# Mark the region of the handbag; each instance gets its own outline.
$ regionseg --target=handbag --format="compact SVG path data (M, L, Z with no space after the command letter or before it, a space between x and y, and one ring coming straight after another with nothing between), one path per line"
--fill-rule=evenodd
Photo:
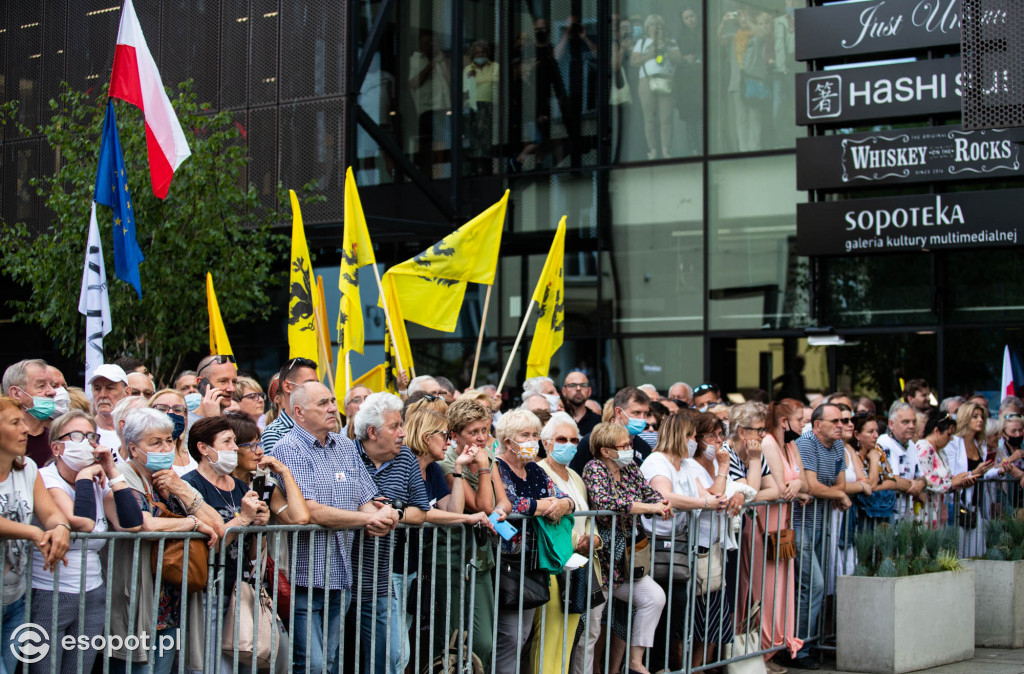
M767 559L775 562L793 559L796 557L795 536L794 530L790 528L785 528L775 532L768 532L765 538ZM765 535L765 524L762 518L755 515L755 519L762 534Z
M624 70L621 66L618 71L614 74L609 101L610 105L622 105L632 103L632 94L629 82L624 75Z
M978 525L978 511L975 505L966 501L962 495L958 504L958 511L956 514L956 524L966 529L975 529Z
M208 574L209 550L205 540L193 539L170 540L165 543L161 579L165 586L180 587L182 582L185 544L189 546L187 577L187 589L189 593L206 590ZM154 501L147 491L146 498L159 512L158 517L184 519L184 517L174 514L162 503ZM151 569L155 573L159 563L159 544L153 543L151 550Z
M271 599L263 585L259 583L258 596L256 587L248 582L237 583L228 603L224 618L221 642L221 650L225 657L232 659L237 644L239 664L250 668L254 657L259 669L268 669L272 665L271 654L279 651L280 637ZM236 625L236 611L238 611L238 621Z
M698 552L696 557L697 571L697 596L703 596L721 590L723 570L722 548L720 543L713 543L706 552Z
M724 646L723 651L724 659L741 657L747 654L756 653L761 650L760 637L760 628L748 632L736 634L732 643ZM766 674L765 661L760 655L755 655L725 665L727 674Z
M286 624L289 618L292 592L290 583L284 571L278 567L271 556L267 556L265 569L264 582L268 595L273 598L275 585L277 589L277 614Z
M469 649L468 636L468 630L454 630L450 639L447 651L438 656L430 663L424 666L423 670L424 674L458 674L467 670L466 664L471 666L471 674L484 674L483 664L478 656ZM459 668L459 649L458 639L460 632L462 636L462 644L461 649L464 662L463 669Z
M741 73L742 85L742 92L745 99L755 102L761 102L765 101L771 97L771 89L767 82L759 78L749 75L745 73Z
M651 92L658 95L671 95L673 91L673 82L672 78L667 77L660 75L649 75L646 70L646 62L641 67L648 82L649 86Z
M632 547L626 547L624 555L624 577L629 579L629 570L632 565L633 571L632 581L639 580L651 571L651 560L652 547L650 544L650 539L645 536L643 538L635 541Z
M522 607L524 611L540 607L550 601L550 592L548 583L549 575L546 571L534 568L522 571L519 559L513 560L502 559L499 576L499 589L498 604L500 609L518 610L522 598Z
M655 580L668 584L670 576L676 581L687 581L691 576L689 557L685 542L677 540L673 552L671 539L657 542L653 554L653 568L652 575Z
M601 589L601 584L592 565L588 564L582 567L568 571L557 576L560 594L566 597L565 605L569 614L582 614L605 603L606 599ZM564 586L567 578L569 582L569 589L567 594ZM590 582L589 591L588 595L588 582Z

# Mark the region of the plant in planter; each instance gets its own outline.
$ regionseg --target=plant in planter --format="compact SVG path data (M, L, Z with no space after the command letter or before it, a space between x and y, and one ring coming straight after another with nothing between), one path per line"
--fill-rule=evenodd
M854 570L856 576L889 578L959 570L961 566L957 554L957 530L953 527L933 529L904 520L896 526L883 525L858 532L855 541L858 554L858 563Z
M1019 509L1011 514L1005 514L1001 517L987 521L986 526L986 539L989 545L984 559L994 561L1019 561L1024 560L1024 509Z

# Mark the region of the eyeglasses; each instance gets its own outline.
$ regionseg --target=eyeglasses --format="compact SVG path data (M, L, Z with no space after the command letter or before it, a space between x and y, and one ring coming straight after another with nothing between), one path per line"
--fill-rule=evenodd
M184 417L187 412L187 407L180 405L176 405L172 406L164 404L157 404L152 406L154 409L165 414L173 413Z
M563 387L570 390L578 390L587 388L591 388L590 387L589 383L567 383L563 385Z
M89 441L93 443L98 443L100 440L100 435L95 432L70 431L57 438L57 441L63 441L67 439L73 442L80 442L87 439Z
M852 417L844 417L839 419L839 423L846 424L853 424L853 420Z
M238 448L254 453L258 450L262 450L262 445L260 441L254 441L249 443L237 444Z
M234 399L237 401L245 400L262 401L266 399L266 394L259 392L253 392L248 394L235 396Z
M429 437L439 434L443 436L444 440L447 442L451 440L452 434L450 431L438 430L427 432L426 436Z
M423 399L427 400L429 402L433 402L441 399L441 397L437 395L431 394L428 393L423 396Z
M626 443L622 445L618 445L612 448L618 451L624 451L628 450L632 448L632 444L630 443Z
M712 434L706 434L702 436L706 440L725 440L725 434L720 431Z
M581 440L577 437L556 436L552 439L555 443L562 444L570 443L574 445L578 445Z
M1004 415L1004 419L1011 420L1019 420L1024 419L1024 415L1017 413L1012 413Z
M828 419L823 418L819 420L822 422L826 422L835 424L837 423L841 423L842 419L838 418Z
M767 433L767 429L764 427L755 428L755 427L740 426L740 428L752 432L756 432L760 437L764 437Z
M197 370L197 376L205 369L210 366L216 364L236 363L236 358L232 355L213 355L210 360Z

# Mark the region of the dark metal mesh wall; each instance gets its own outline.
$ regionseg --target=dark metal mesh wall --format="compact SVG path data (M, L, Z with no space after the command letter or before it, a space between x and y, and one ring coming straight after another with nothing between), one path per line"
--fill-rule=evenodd
M208 0L164 0L160 36L161 49L159 59L160 74L164 83L173 93L179 83L189 79L193 79L193 90L199 104L208 104L215 108L219 107L218 95L220 30L221 2ZM152 33L146 32L147 38Z
M961 43L964 74L962 102L963 126L970 129L999 128L1024 126L1024 6L1018 0L962 0L963 19Z

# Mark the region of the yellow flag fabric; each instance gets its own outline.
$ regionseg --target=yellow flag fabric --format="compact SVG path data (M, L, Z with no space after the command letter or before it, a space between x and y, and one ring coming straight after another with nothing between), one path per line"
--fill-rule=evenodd
M354 351L362 354L364 347L364 335L362 309L358 281L358 269L364 266L376 263L374 254L352 169L348 167L346 174L344 205L344 228L338 284L342 294L340 305L337 327L340 333L341 352Z
M318 317L317 328L317 334L320 341L320 348L326 357L326 364L333 364L333 352L327 320L325 297L323 281L322 276L318 275L316 278L317 293L316 298L316 308Z
M352 382L350 389L359 386L363 386L376 393L385 391L385 374L386 366L383 364L376 366L368 372Z
M414 366L403 314L403 308L397 296L397 291L393 282L394 277L389 277L386 273L381 281L385 293L387 310L390 321L390 327L386 324L387 332L385 342L387 355L389 350L394 351L391 336L393 327L394 340L398 348L398 357L395 362L394 367L397 376L399 365L408 374Z
M294 191L289 190L293 216L290 264L288 327L289 358L304 357L318 362L317 332L315 327L316 291L312 276L310 257L306 241L298 199Z
M418 255L388 270L384 277L391 277L405 319L433 329L449 332L454 332L468 282L493 285L509 193L507 190L500 200L467 223Z
M209 322L210 355L233 355L232 348L228 339L216 296L211 272L207 272L206 287Z
M538 318L527 360L527 378L538 376L547 376L551 359L563 342L564 334L564 261L566 217L564 215L559 224L551 247L532 299L538 303Z

